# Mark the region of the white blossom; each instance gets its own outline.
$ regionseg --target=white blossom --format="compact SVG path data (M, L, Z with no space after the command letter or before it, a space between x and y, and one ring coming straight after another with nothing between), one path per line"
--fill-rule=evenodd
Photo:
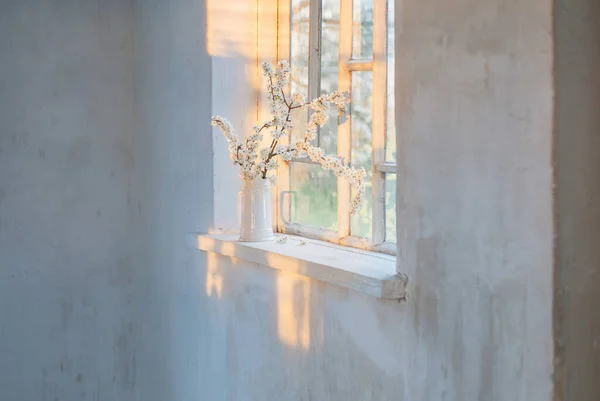
M231 159L235 164L240 166L240 176L243 180L266 179L275 184L277 175L268 173L276 169L278 158L287 163L297 158L308 156L311 161L318 163L326 170L331 170L336 176L346 178L355 188L355 195L350 204L350 209L353 214L358 210L365 193L364 180L366 173L364 169L351 167L341 157L326 155L320 148L310 145L317 136L319 128L326 124L329 118L328 109L333 106L337 108L338 116L345 116L350 98L347 92L333 92L319 97L308 102L302 94L296 93L286 96L285 92L289 87L291 70L288 61L281 61L274 67L267 63L262 63L262 70L267 82L267 99L272 119L264 122L262 126L255 125L252 129L252 134L243 140L239 138L231 123L223 117L214 116L211 123L222 132L227 141ZM291 134L293 127L291 112L295 109L312 109L303 139L297 141L292 145L279 144L283 137ZM270 132L272 140L271 146L260 148L266 132Z
M269 148L262 148L260 151L260 156L261 160L266 160L270 154L271 152Z
M311 121L312 121L319 126L323 126L327 121L329 117L326 112L316 112L311 115Z
M268 171L274 170L277 166L277 160L276 158L272 158L266 163L265 168Z
M272 135L273 139L278 140L286 133L282 130L274 130L272 133Z
M292 100L294 104L299 105L306 103L306 98L303 94L299 93L294 93L293 97L292 95Z

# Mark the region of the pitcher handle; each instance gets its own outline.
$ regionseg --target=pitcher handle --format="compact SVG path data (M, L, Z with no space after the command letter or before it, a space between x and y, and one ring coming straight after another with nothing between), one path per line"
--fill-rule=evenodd
M290 224L290 221L285 218L284 207L285 195L289 194L293 196L294 203L296 200L296 191L281 191L280 196L280 212L281 220L282 220L284 224ZM291 201L290 204L289 211L290 219L291 217Z

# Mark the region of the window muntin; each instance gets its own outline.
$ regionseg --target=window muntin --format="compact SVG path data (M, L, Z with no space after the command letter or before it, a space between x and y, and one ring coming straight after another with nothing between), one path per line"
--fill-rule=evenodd
M281 35L290 35L289 48L280 50L279 59L290 58L292 67L292 90L304 92L310 98L337 90L352 93L350 116L339 123L336 114L320 130L316 141L327 153L336 154L367 170L365 200L359 213L350 217L348 205L351 195L351 187L345 179L336 179L331 172L321 171L307 160L295 160L279 169L279 231L306 235L344 244L393 253L396 248L389 243L396 241L395 186L396 186L393 61L393 0L388 5L385 0L292 0L288 15L280 16ZM297 135L303 135L308 115L303 111L293 116ZM281 21L290 21L288 27Z

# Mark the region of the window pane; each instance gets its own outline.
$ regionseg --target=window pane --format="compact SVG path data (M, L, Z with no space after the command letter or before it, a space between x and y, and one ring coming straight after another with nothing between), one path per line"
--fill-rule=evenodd
M368 176L365 184L365 197L358 212L351 216L351 235L354 236L364 238L372 238L372 188L371 173L367 172ZM355 191L352 187L352 195L354 198Z
M358 59L371 59L373 52L373 0L353 0L353 42L352 57Z
M331 171L325 171L318 165L297 162L291 164L291 190L295 192L291 197L292 212L291 221L298 223L318 227L322 227L337 230L337 179Z
M351 231L352 235L366 238L371 238L372 220L372 200L371 196L372 186L372 176L371 172L372 156L372 128L372 72L368 71L352 73L352 84L351 125L352 129L351 148L351 161L353 165L360 167L364 167L367 172L367 176L365 180L366 193L360 211L351 217Z
M396 231L396 182L397 174L386 174L385 183L385 225L386 229L385 240L391 242L397 242Z
M307 97L308 95L308 89L309 65L308 61L309 49L309 16L310 0L292 0L291 5L291 26L290 32L291 36L290 62L292 71L291 76L291 89L292 93L300 93ZM298 109L293 111L292 118L294 125L292 136L293 141L302 139L306 131L307 115L305 110Z
M340 0L322 0L322 20L321 43L321 94L328 94L338 90L339 37L340 17ZM337 153L337 128L338 118L336 108L329 109L329 120L320 130L319 138L320 138L319 146L328 154L333 154Z
M395 52L394 31L394 0L388 0L388 13L387 50L387 135L386 156L386 160L396 162L396 137L395 114L395 81L394 56Z

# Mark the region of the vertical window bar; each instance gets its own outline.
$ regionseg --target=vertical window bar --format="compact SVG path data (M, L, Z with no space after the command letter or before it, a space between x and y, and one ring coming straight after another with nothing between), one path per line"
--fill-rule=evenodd
M290 164L279 162L277 168L277 194L276 198L277 212L277 231L284 232L285 224L285 219L291 218L291 201L289 196L286 197L281 195L287 193L290 189ZM278 60L290 60L291 56L291 19L292 15L291 10L291 0L278 1L278 10L277 57ZM289 145L290 137L282 137L282 144Z
M340 5L340 29L339 52L339 68L338 91L351 93L351 72L348 67L348 63L351 59L352 55L352 35L353 13L353 5L352 0L341 0ZM349 182L346 178L338 178L338 234L340 238L344 238L350 235L350 219L349 204L351 197L351 190ZM337 144L338 156L343 157L346 161L350 161L351 153L351 119L347 118L338 126L338 139Z
M386 66L387 60L387 0L374 0L373 33L373 79L372 142L372 200L373 208L372 231L372 240L374 245L382 244L385 239L385 174L379 171L376 166L385 162L386 142L386 126L387 70Z
M310 9L309 13L310 17L309 28L309 64L308 97L311 101L320 95L321 55L321 36L322 26L321 22L322 16L322 0L310 0ZM320 133L318 134L316 146L320 146Z

